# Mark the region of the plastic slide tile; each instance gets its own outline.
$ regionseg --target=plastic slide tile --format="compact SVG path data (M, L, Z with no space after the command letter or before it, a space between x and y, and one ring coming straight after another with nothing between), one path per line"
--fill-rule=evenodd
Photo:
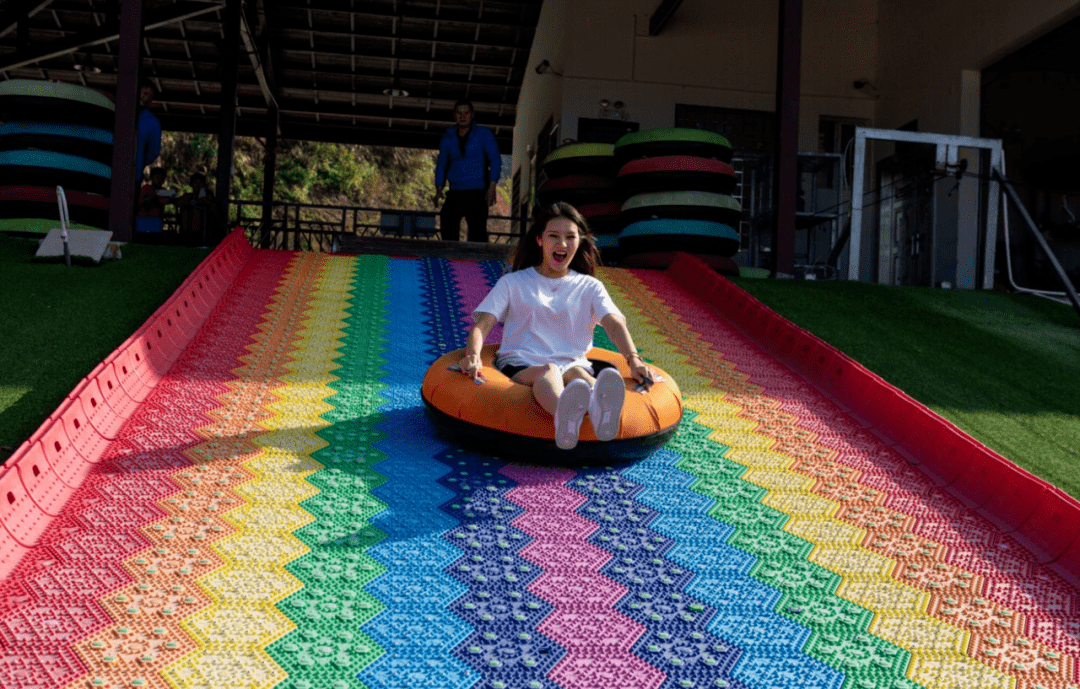
M59 515L73 492L72 488L64 483L52 469L40 444L35 442L14 464L24 487L36 505L45 513L51 516Z
M772 312L767 307L760 303L753 303L746 310L742 316L742 320L741 325L753 341L764 348Z
M61 420L69 441L74 448L85 461L97 464L109 443L93 426L83 409L82 404L77 400L67 399L62 405L52 416Z
M175 361L183 347L182 343L178 341L174 332L174 322L165 314L161 314L146 324L146 330L151 340L165 358L171 362Z
M176 357L181 352L193 336L196 330L193 323L188 320L181 317L182 313L173 306L172 300L170 300L164 313L158 318L163 321L170 337L177 346Z
M1020 528L1016 535L1027 543L1044 562L1057 560L1080 535L1080 503L1059 489L1053 488L1048 490L1033 513Z
M23 546L32 547L37 545L50 520L49 516L35 503L25 488L17 471L8 465L0 476L0 522L13 539Z
M769 322L765 336L765 341L761 344L773 355L782 361L794 349L802 336L801 329L780 316L774 313Z
M1049 486L1044 482L1010 463L1004 462L999 475L998 488L978 511L1003 530L1009 532L1018 530L1033 514L1041 501L1047 497Z
M912 463L917 463L926 474L939 485L947 486L953 483L968 467L968 459L976 445L971 439L956 428L927 411L920 421L915 422L912 433L900 448L902 454L907 456Z
M835 383L837 376L834 369L842 364L835 349L818 340L811 340L801 347L797 355L800 359L798 368L808 380L816 386L829 397L845 408L848 408L844 400L839 397L837 387Z
M96 378L88 378L83 380L69 397L72 401L80 404L86 417L97 432L104 438L108 440L114 440L125 419L116 415L107 403Z
M153 388L147 385L137 373L135 368L132 364L131 352L127 348L116 351L110 362L113 367L113 372L125 393L136 403L140 403L149 395Z
M895 390L877 401L880 406L872 415L872 430L886 445L896 445L902 443L909 435L917 418L926 411L917 402L902 392Z
M105 402L120 419L125 420L131 415L138 405L121 387L111 364L108 363L94 375Z
M838 392L837 396L842 403L851 410L851 416L865 427L873 427L883 414L882 409L891 402L895 392L881 379L853 361L845 357L840 359L830 377L834 379L832 384Z
M1064 577L1075 587L1080 587L1080 538L1076 538L1073 542L1054 562L1051 566L1054 570L1058 572Z
M56 418L46 424L39 441L51 467L56 474L64 483L73 488L80 486L92 469L93 465L85 460L71 441L66 431L65 425L62 419Z
M724 299L719 305L722 313L733 323L741 325L746 313L750 310L756 301L745 292L737 291L729 291L724 294Z
M189 305L188 301L179 297L174 297L170 302L170 309L180 326L181 330L188 334L189 338L195 334L201 325L203 319Z
M0 529L0 582L7 580L11 577L13 571L23 559L32 549L23 545L17 541L9 534L5 526Z
M999 488L1009 471L1010 463L983 446L975 446L965 460L966 468L947 489L965 505L970 508L977 508L985 505Z
M215 304L206 292L206 286L197 272L191 275L178 290L176 294L186 308L192 309L202 319L208 317L213 310Z
M144 362L144 379L153 379L155 385L166 375L173 363L173 359L169 357L166 349L155 344L155 340L150 330L144 327L133 336L131 342L131 350L136 361Z
M142 333L129 339L124 345L124 349L128 357L127 363L138 378L147 388L155 388L161 380L163 374L158 371L151 362L147 355L149 351L143 346Z

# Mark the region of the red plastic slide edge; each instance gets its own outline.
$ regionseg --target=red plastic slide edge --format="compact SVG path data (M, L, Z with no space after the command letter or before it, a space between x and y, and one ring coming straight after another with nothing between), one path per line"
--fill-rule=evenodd
M152 314L144 324L81 381L58 408L0 468L0 579L8 578L26 553L37 546L43 532L98 463L110 441L115 440L121 427L158 384L254 253L241 228L236 229L200 263L168 300Z
M718 312L762 348L805 377L848 414L967 505L1025 544L1042 562L1051 564L1075 584L1080 586L1080 502L995 453L946 420L839 351L784 318L691 255L679 252L667 271L674 281Z

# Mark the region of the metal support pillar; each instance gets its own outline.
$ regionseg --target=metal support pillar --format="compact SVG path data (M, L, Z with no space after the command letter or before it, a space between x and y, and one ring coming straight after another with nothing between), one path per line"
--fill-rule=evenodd
M133 234L137 176L140 172L135 170L138 114L138 98L143 27L143 0L126 0L120 19L120 30L118 42L118 67L111 183L109 213L109 228L116 241L130 241Z
M776 193L774 197L772 237L772 273L793 274L796 209L798 190L797 156L798 150L801 57L802 0L780 0L779 17L776 100L777 125L776 134L776 147L773 182Z
M262 237L269 237L269 229L272 222L272 203L274 199L274 192L276 177L276 157L278 140L279 112L277 108L272 108L268 111L266 124L267 129L263 171L262 208Z
M236 122L237 86L242 0L227 0L225 7L224 26L224 36L221 48L221 126L219 135L215 192L222 222L228 223L228 216Z

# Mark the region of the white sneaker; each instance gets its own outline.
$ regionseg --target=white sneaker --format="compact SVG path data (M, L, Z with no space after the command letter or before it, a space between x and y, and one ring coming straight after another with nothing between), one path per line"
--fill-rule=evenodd
M616 368L604 368L597 376L592 392L589 409L589 415L597 438L602 441L609 441L616 437L620 429L621 413L625 398L625 388L624 381Z
M580 427L590 402L591 391L588 383L580 379L575 379L565 387L559 398L554 419L556 444L559 449L566 450L573 449L578 443Z

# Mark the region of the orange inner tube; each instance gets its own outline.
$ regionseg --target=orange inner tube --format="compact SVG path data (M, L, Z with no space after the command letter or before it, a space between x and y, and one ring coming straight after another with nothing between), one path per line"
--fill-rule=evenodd
M449 416L478 426L534 438L554 439L554 420L536 401L529 386L515 383L492 366L499 345L488 345L482 348L483 375L488 381L478 385L460 371L450 371L448 367L458 365L465 351L458 350L445 354L433 363L425 375L422 386L422 397L436 409ZM677 425L683 415L681 392L673 378L653 364L649 364L663 380L653 384L646 394L632 390L636 383L630 376L630 370L623 356L615 352L594 348L587 354L588 358L609 361L617 367L628 389L621 417L621 428L615 440L626 440L654 435ZM581 426L580 441L597 441L590 422Z

